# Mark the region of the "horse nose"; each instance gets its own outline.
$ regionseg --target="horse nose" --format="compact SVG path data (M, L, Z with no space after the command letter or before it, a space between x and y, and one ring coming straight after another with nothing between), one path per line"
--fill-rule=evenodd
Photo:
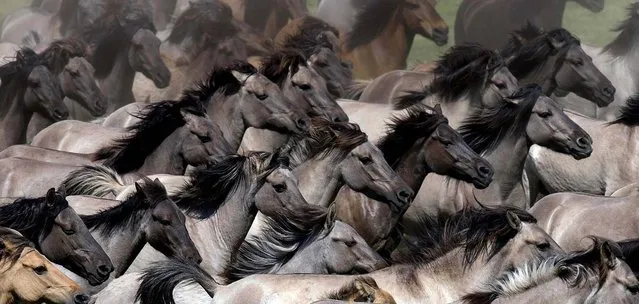
M73 298L73 303L76 304L85 304L89 303L90 298L88 295L84 294L75 294Z
M610 97L614 96L616 89L613 87L604 87L602 90L602 94L605 96Z
M481 164L477 166L477 169L478 175L483 178L488 178L492 177L493 173L493 169L488 166Z
M113 266L109 265L100 265L97 267L97 271L99 275L106 277L110 275L110 274L113 270Z
M309 120L306 118L298 118L296 122L296 126L301 130L303 131L307 131L309 128Z
M334 117L333 121L338 123L343 122L348 122L349 120L348 116L344 113L336 113L338 114Z
M580 148L584 149L588 149L591 147L591 143L590 140L584 137L579 137L576 141L576 142L579 147Z
M433 30L433 34L440 37L447 37L449 33L449 31L448 27L444 27L442 28L436 28Z
M186 256L187 260L191 262L193 262L197 264L200 264L203 260L197 249L192 249L188 251L187 250Z
M397 197L399 201L406 204L410 203L414 194L414 193L412 190L408 189L404 189L397 192Z
M69 114L69 111L65 109L61 110L62 109L56 109L52 112L54 112L54 116L58 119L62 120L68 118Z

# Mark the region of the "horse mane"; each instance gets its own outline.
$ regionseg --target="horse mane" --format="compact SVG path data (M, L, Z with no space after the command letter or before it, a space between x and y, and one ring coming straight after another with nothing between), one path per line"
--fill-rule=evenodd
M187 9L178 17L167 40L169 42L175 44L181 43L185 37L189 36L194 37L200 41L199 45L206 47L212 47L218 44L218 42L228 37L233 36L239 31L233 24L232 10L227 4L220 1L197 1L191 3Z
M190 216L200 219L208 218L215 215L217 211L237 189L248 181L257 179L258 184L263 183L265 177L276 169L282 167L288 167L288 159L276 153L258 152L251 152L248 156L234 155L228 156L216 163L195 170L188 181L177 194L171 197L181 209Z
M66 38L52 42L44 51L40 53L44 65L55 75L59 75L72 58L77 57L86 57L88 54L88 45L82 40L74 38Z
M61 212L69 207L67 200L60 193L54 193L52 202L47 202L47 197L33 198L19 198L14 203L0 207L0 226L13 229L19 232L30 240L37 240L44 236L48 235L54 224L54 220Z
M621 124L632 127L639 125L639 94L635 94L628 98L623 106L619 109L619 113L617 119L613 121L608 123L609 125L616 124Z
M424 105L417 105L407 109L406 113L402 115L396 115L391 118L391 123L387 125L388 130L387 134L378 141L377 146L382 152L386 161L392 168L396 167L400 159L413 144L420 138L428 138L436 129L441 124L449 122L441 113L428 106Z
M0 66L0 105L7 107L6 103L10 101L15 96L22 96L26 90L28 77L34 68L43 64L40 56L31 49L27 48L23 48L17 51L15 59L12 61Z
M621 250L625 258L625 262L629 265L635 275L639 274L639 239L633 239L629 240L619 241L617 243Z
M605 263L602 258L601 246L607 241L596 237L590 237L593 241L593 245L588 249L558 256L554 256L541 260L529 262L515 269L508 271L487 286L484 291L473 292L461 298L461 303L470 304L486 304L491 303L500 297L514 296L536 287L557 278L561 279L570 288L579 287L586 283L592 278L597 277L599 289L606 280L608 271L617 267L609 263ZM623 255L620 248L608 240L613 257L622 259Z
M415 91L409 90L404 92L406 93L397 97L392 101L393 109L396 110L402 110L422 103L422 101L433 94L430 89L427 85L422 91Z
M320 117L312 117L308 134L296 134L291 136L286 144L282 146L279 150L282 154L289 155L291 162L294 167L316 156L323 157L330 155L333 151L338 151L342 153L347 153L356 147L364 143L368 140L366 133L362 132L357 124L345 122L332 122Z
M196 101L202 103L206 108L211 101L215 101L211 99L216 93L220 93L226 96L234 95L240 90L243 85L232 73L234 71L244 74L254 74L258 72L252 65L245 61L236 60L225 66L216 67L211 71L206 79L195 83L194 88L183 91L182 101Z
M150 104L143 109L137 116L141 120L126 130L131 134L122 138L114 140L111 144L101 148L92 156L94 160L105 160L104 165L113 169L120 174L127 173L139 169L144 163L147 157L170 135L177 129L185 125L185 121L182 115L181 111L186 111L190 113L201 117L205 116L206 110L200 102L186 98L179 101L164 101Z
M116 233L130 227L138 223L147 211L152 209L160 202L168 198L166 191L163 187L159 185L147 178L146 177L141 185L145 192L137 191L133 193L120 204L111 208L103 210L95 214L89 215L80 215L87 228L98 231L103 235L108 237L112 236ZM145 193L152 193L152 199L147 198Z
M356 15L355 18L354 24L350 32L346 34L344 45L346 51L350 51L358 47L369 43L382 33L398 9L404 4L404 0L371 0L362 7L360 9Z
M280 50L269 55L263 58L261 67L259 73L263 75L271 81L275 83L280 87L288 77L290 71L291 75L295 74L299 70L299 66L308 66L305 55L293 49L286 49L284 50Z
M302 52L304 56L309 57L316 53L319 48L328 48L332 50L334 46L326 37L319 37L322 32L329 32L335 35L335 37L339 37L339 31L334 27L319 18L307 15L301 18L298 23L298 30L293 34L287 34L279 44L279 47L283 49L296 49Z
M496 70L505 66L503 59L498 53L487 49L477 44L464 44L451 47L437 62L434 72L435 77L430 86L430 91L441 97L441 102L453 101L477 86L485 84L488 77Z
M489 207L467 208L449 217L434 217L426 215L421 216L418 220L419 237L409 242L407 252L402 252L395 261L397 263L425 265L443 256L454 249L463 247L463 267L470 267L480 255L486 254L489 259L499 252L511 239L517 235L518 231L510 225L508 217L509 213L517 216L522 222L531 223L536 223L536 219L525 211L516 208L505 206Z
M549 39L565 43L562 49L576 45L580 45L580 41L568 31L562 28L555 29L545 33L537 28L530 24L522 30L511 36L506 47L501 53L504 58L509 58L508 68L516 78L521 78L542 67L544 62L554 53L557 51L554 46L549 43ZM521 37L525 42L518 41Z
M114 1L109 1L107 5L105 14L73 36L80 38L86 42L91 46L92 52L90 62L95 69L95 76L99 78L105 78L111 71L118 53L128 51L133 37L139 30L144 29L157 33L151 17L148 13L146 9L138 5L128 5Z
M7 265L13 266L20 258L23 252L27 248L35 248L34 244L26 238L21 235L14 230L2 227L0 227L0 266Z
M360 293L359 285L365 285L370 287L374 289L379 289L379 288L376 282L372 277L368 276L361 276L354 279L354 280L343 286L338 290L327 295L326 299L332 300L345 301L353 301L359 303L371 303L369 298L364 298L361 296L367 296L367 294L359 294L360 297L352 298L350 297L356 294Z
M639 35L639 3L635 2L628 6L627 11L628 17L615 28L615 32L620 32L617 37L603 48L602 52L609 53L611 57L620 57L632 52L636 37Z
M503 140L509 137L517 137L521 136L525 133L528 122L537 99L541 96L541 88L536 84L532 84L521 88L510 97L512 99L523 99L517 105L510 102L502 102L497 106L480 111L476 111L463 121L458 130L467 144L478 154L489 153L495 149Z
M306 215L302 218L289 219L285 216L266 217L265 227L259 236L252 236L244 241L239 248L231 263L225 271L225 275L231 283L254 274L260 274L275 273L284 265L293 258L295 254L317 240L326 237L332 229L335 221L334 217L328 217L327 208L315 208L315 214Z

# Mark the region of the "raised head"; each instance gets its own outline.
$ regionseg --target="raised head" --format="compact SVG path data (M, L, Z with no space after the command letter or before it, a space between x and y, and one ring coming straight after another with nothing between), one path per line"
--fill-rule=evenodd
M403 7L403 14L406 26L410 31L423 36L433 41L436 45L441 46L447 44L448 40L449 29L447 24L436 10L436 0L404 0L402 5Z
M66 119L70 113L63 101L63 93L58 78L54 75L44 66L36 66L29 74L27 78L26 89L24 96L24 101L27 107L33 111L55 121L60 121Z
M138 30L131 38L131 43L128 54L129 63L134 70L141 73L154 82L157 88L164 88L168 86L171 78L171 74L162 59L160 52L160 46L161 42L152 30L143 28Z
M93 76L95 71L92 65L83 57L73 57L58 76L64 95L76 101L88 110L92 115L97 117L105 114L108 107L107 100L105 96L98 86Z
M368 244L361 235L358 234L356 230L347 224L337 220L328 234L322 242L322 246L326 255L324 256L328 273L336 273L340 274L353 273L361 273L359 274L369 273L388 266L387 262L372 248Z

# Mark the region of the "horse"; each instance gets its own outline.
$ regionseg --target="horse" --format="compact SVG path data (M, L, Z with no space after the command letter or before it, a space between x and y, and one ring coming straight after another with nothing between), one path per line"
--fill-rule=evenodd
M639 287L639 283L630 270L619 247L611 241L599 238L592 237L593 244L586 250L558 256L527 264L505 273L497 280L487 287L465 296L461 302L466 304L506 303L632 303Z
M63 195L59 194L52 188L47 191L46 196L38 198L21 198L11 204L0 207L0 226L15 229L36 244L36 248L53 262L61 265L88 280L91 285L95 286L105 281L113 270L113 266L109 258L92 236L89 231L75 211L69 206Z
M88 47L83 41L71 38L53 41L40 55L43 59L44 65L58 78L62 88L63 96L68 99L65 103L70 104L72 101L84 108L93 116L102 116L106 111L108 106L106 98L97 85L93 76L95 69L86 59ZM30 122L27 137L30 141L34 135L54 122L55 122L36 113Z
M86 154L70 153L56 150L37 147L21 144L23 145L13 145L4 150L0 151L0 159L9 158L23 158L37 160L54 163L74 165L88 165L92 163L90 155Z
M507 43L508 35L529 22L546 30L552 30L562 27L562 23L565 7L568 0L544 0L531 3L524 0L493 0L485 1L463 0L457 11L455 19L455 43L459 45L465 43L478 43L490 49L500 49ZM597 13L603 11L605 0L572 0L591 11Z
M394 298L387 292L379 288L375 280L370 277L364 276L355 279L351 282L345 285L338 290L327 295L327 300L322 300L311 303L314 304L331 304L344 303L348 300L348 303L361 303L359 302L382 304L396 304Z
M279 86L286 97L298 104L298 109L307 113L311 116L320 116L334 122L348 121L348 116L330 95L324 80L321 76L308 66L306 58L300 53L294 50L282 50L274 53L262 59L260 73ZM289 136L268 130L248 129L244 135L240 149L244 151L273 151L285 143Z
M424 105L417 105L408 109L404 115L398 115L391 118L392 123L388 125L388 133L377 142L377 146L383 154L386 161L411 188L416 194L419 190L425 177L432 172L443 175L451 176L467 182L471 182L479 189L486 188L490 183L494 172L492 166L473 151L463 140L461 136L448 125L448 120L437 110ZM336 198L338 218L354 227L374 249L379 251L383 248L393 247L390 239L405 209L394 212L387 206L358 193L347 187L342 187Z
M543 197L529 211L538 218L540 226L552 236L565 250L582 250L585 246L583 240L590 235L595 235L615 241L620 241L637 237L639 234L634 224L635 218L634 208L639 197L636 193L622 197L609 197L578 193L556 193ZM606 223L600 226L596 223ZM598 219L594 223L592 219Z
M634 166L627 165L634 162L634 146L630 144L635 141L635 129L638 123L637 116L639 112L639 97L631 97L620 111L618 119L612 122L599 121L573 112L566 112L569 118L574 121L593 138L593 153L589 158L576 161L564 155L559 155L553 151L537 146L531 148L528 158L526 172L531 185L531 199L536 199L538 193L545 194L559 192L581 192L602 195L610 195L617 190L629 184L636 182L639 177L639 171L635 170ZM624 142L629 144L618 145L617 142Z
M409 208L403 218L404 226L409 229L421 213L436 215L452 214L461 209L474 205L506 205L526 209L530 204L526 196L524 185L521 181L528 152L533 144L544 146L557 152L579 159L587 158L592 152L592 138L566 115L555 101L541 94L541 89L537 84L524 87L511 97L516 103L504 103L486 111L473 114L463 122L459 130L464 140L474 150L491 163L496 173L490 186L481 190L465 182L433 174L426 177L414 203Z
M561 28L546 32L544 32L530 23L526 27L513 33L506 46L502 49L501 54L508 62L509 69L522 85L533 83L537 83L542 86L544 95L551 96L564 96L569 93L573 93L592 102L598 107L606 107L613 101L616 90L610 81L599 70L593 63L592 59L583 50L578 39L565 29ZM570 108L581 106L573 104L565 104Z
M289 19L294 19L302 17L309 14L308 9L306 4L306 0L221 0L232 8L234 18L240 21L245 22L266 37L271 38L275 37L278 32L288 23Z
M63 101L62 91L58 79L45 67L37 54L32 49L22 49L16 53L16 59L0 67L0 101L3 105L0 111L0 151L12 145L26 143L26 135L29 122L33 114L37 112L56 121L68 118L69 112Z
M282 28L275 38L274 42L276 46L281 49L295 49L299 51L308 58L309 66L322 76L325 80L330 94L335 98L346 97L346 89L352 85L353 81L352 67L350 63L343 62L340 57L340 47L339 34L338 30L327 23L310 15L290 21L284 28Z
M95 69L95 76L102 91L106 94L109 105L106 113L112 113L115 109L135 101L132 90L135 73L139 72L153 81L157 88L168 87L171 76L160 55L159 49L161 41L155 36L156 31L149 15L144 9L134 5L116 4L110 5L105 14L84 28L77 29L72 35L86 41L91 47L91 55L89 60ZM81 120L87 120L92 117L83 115L79 112L73 116Z
M628 8L628 17L615 29L619 33L615 39L602 48L590 46L583 46L584 51L593 58L593 62L604 75L611 80L617 90L614 96L614 101L607 108L596 108L583 106L583 99L578 96L571 95L561 98L561 102L568 104L582 104L578 107L576 106L571 109L588 116L609 121L615 120L620 109L628 98L639 90L636 84L639 78L639 74L635 69L632 63L635 62L635 52L632 51L639 40L639 35L637 34L639 27L639 4L633 3Z
M378 286L392 295L397 303L449 303L459 299L471 290L491 281L500 273L507 269L534 259L547 257L562 252L548 235L534 224L534 218L523 211L501 207L496 209L469 209L452 218L441 222L431 219L422 236L429 245L416 247L412 253L392 266L367 274L376 281ZM323 299L338 286L344 286L358 277L351 275L319 275L299 274L277 275L254 275L222 287L194 265L171 261L139 273L122 277L97 295L96 304L106 303L107 299L124 303L135 302L136 297L141 303L159 303L164 299L173 299L180 303L206 302L211 303L309 303ZM194 290L192 285L198 285L198 289Z
M65 304L69 303L80 304L88 304L90 299L87 295L80 293L80 287L74 282L63 274L45 257L40 254L32 243L14 230L0 227L0 303L42 303Z
M315 223L309 224L290 219L279 217L266 218L265 228L259 236L250 236L245 239L225 273L228 282L233 282L255 274L286 274L297 273L320 274L333 274L368 273L388 266L385 260L375 252L357 232L349 225L335 219L334 212L330 212L325 223ZM316 252L325 252L323 256L318 256Z
M109 280L96 287L91 287L86 284L82 284L85 290L90 290L93 295L106 286L111 280L124 274L137 255L147 243L155 249L170 258L176 258L198 263L202 260L185 227L185 217L172 200L168 198L165 187L157 180L144 179L141 183L134 183L137 191L128 198L115 206L85 214L80 216L98 242L108 254L115 268ZM87 207L100 208L105 204L86 206L88 202L83 202L81 198L79 202L69 203L73 206L78 205L78 209L87 209ZM85 280L74 279L80 283Z
M435 9L435 0L370 0L357 11L353 27L347 32L343 33L342 57L352 61L355 78L372 78L389 71L406 68L406 61L414 39L417 34L432 40L439 46L445 45L448 41L448 27L442 18ZM340 9L338 5L332 9ZM328 24L334 25L327 19ZM346 1L339 1L347 5ZM317 15L322 18L322 14Z

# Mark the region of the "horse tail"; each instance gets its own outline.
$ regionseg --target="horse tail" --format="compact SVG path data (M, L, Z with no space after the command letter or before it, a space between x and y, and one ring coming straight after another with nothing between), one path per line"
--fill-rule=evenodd
M126 188L127 186L120 175L112 169L102 165L88 165L70 173L60 185L65 188L67 195L88 195L100 197L105 197L111 194L116 196Z
M141 304L175 304L173 297L173 292L176 286L183 282L189 284L198 284L213 298L215 292L218 286L219 286L210 275L197 265L192 263L172 259L165 261L156 263L152 266L144 270L140 281L140 285L136 295L136 300Z
M355 100L359 100L365 89L372 81L373 80L354 80L354 83L353 83L346 88L344 98L347 99Z

